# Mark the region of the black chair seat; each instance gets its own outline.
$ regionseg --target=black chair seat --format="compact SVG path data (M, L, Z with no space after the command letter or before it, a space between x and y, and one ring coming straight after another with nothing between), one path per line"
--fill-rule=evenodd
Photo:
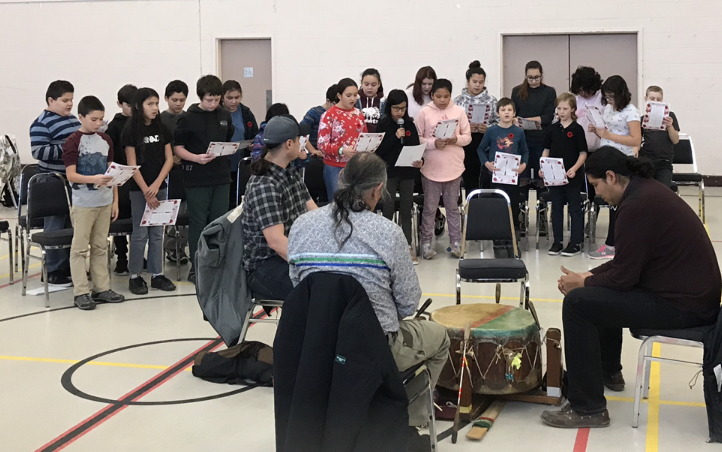
M499 259L464 259L459 261L459 274L462 279L467 279L471 280L480 279L510 279L515 280L525 278L527 273L526 267L523 261L519 259L507 258Z
M631 334L637 339L641 339L652 336L661 336L694 341L699 342L703 342L707 334L713 331L716 325L711 325L682 329L678 329L662 330L638 328L634 329L630 329Z
M7 232L9 229L9 222L7 221L0 221L0 232Z
M109 235L128 235L132 233L133 229L132 219L128 218L123 219L119 219L110 223Z
M703 180L703 176L698 173L673 173L672 177L673 181L678 182L676 183L683 182L700 182Z
M189 226L189 214L186 213L182 214L178 213L176 221L176 226Z
M551 202L550 195L549 191L547 190L539 192L538 193L538 199L542 202Z
M424 365L423 361L414 366L404 371L400 372L400 376L401 380L404 384L408 382L414 375L416 371Z
M40 219L38 219L31 225L31 229L42 229L44 226L44 221L41 217ZM19 217L18 222L22 229L26 229L27 225L27 215L23 215Z
M30 241L44 247L55 246L67 246L71 245L73 236L73 229L71 228L45 232L38 232L31 235Z
M413 202L418 205L423 206L424 204L424 195L422 194L417 194L413 196Z

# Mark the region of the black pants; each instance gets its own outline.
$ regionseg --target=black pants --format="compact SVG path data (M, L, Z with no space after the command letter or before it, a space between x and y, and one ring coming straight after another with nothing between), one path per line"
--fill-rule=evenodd
M414 185L414 179L402 179L397 177L387 178L387 188L392 200L388 202L383 202L383 216L391 220L395 212L395 201L397 190L399 194L399 216L402 229L409 245L412 243L412 212Z
M566 185L562 186L549 187L549 194L552 205L552 221L554 237L554 242L559 243L563 243L564 219L564 206L567 202L571 220L571 236L570 243L575 244L580 244L583 240L583 215L581 201L581 185L578 181L574 181Z
M673 167L671 162L667 160L659 160L654 162L655 170L655 174L654 178L658 181L671 188L672 182Z
M667 301L647 290L637 289L623 292L610 289L594 287L583 287L572 291L564 298L563 309L564 344L569 385L568 392L568 399L576 413L584 415L599 413L606 409L606 400L604 396L603 374L612 374L621 369L622 328L640 328L673 329L694 327L714 323L717 312L702 314L683 311L676 308L680 302Z
M128 241L127 236L114 236L113 239L115 249L115 253L119 261L127 261L128 251Z
M277 300L284 300L290 293L294 289L289 274L289 267L287 262L281 257L276 255L264 261L262 265L254 271L250 272L248 278L249 286L253 294L258 298L267 298Z
M513 219L513 223L516 231L520 231L519 230L520 221L519 223L520 210L521 190L522 188L517 185L513 185L492 183L491 186L492 189L498 189L503 191L509 196L510 200Z
M463 147L465 155L464 162L465 169L462 175L466 196L474 190L480 188L480 176L482 168L477 151L484 135L483 133L471 133L472 140L471 143Z
M233 209L238 206L237 199L237 183L238 171L234 172L231 172L232 181L230 186L229 195L229 210Z
M615 228L617 213L617 208L614 206L610 206L609 211L609 222L607 236L605 243L605 245L612 247L614 246L614 240Z

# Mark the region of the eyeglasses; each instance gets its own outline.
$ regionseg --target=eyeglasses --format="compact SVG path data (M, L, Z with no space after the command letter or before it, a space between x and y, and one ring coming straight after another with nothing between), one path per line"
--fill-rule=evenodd
M540 75L536 75L538 76L528 76L525 78L529 81L538 81L542 79L542 76Z
M397 112L402 112L407 110L407 107L401 107L393 106L391 107L392 111Z

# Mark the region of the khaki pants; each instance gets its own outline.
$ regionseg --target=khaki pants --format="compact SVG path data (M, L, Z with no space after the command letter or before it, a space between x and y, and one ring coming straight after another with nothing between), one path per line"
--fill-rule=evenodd
M448 351L450 344L446 329L443 325L426 320L415 319L401 321L396 339L391 345L391 350L398 368L402 372L422 362L426 365L430 373L432 391L435 386L439 376L448 358ZM416 426L426 424L428 420L425 401L419 398L416 403L409 407L409 425Z
M90 245L90 273L93 283L94 292L99 293L110 289L110 283L107 265L107 240L111 218L112 205L102 207L92 208L73 206L70 213L74 231L70 254L70 265L75 297L90 293L89 283L86 272L86 256Z

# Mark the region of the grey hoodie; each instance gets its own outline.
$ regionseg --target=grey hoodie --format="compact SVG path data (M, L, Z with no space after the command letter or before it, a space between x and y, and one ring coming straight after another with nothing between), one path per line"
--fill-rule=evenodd
M462 93L454 99L455 104L463 108L467 113L470 120L472 118L468 113L468 105L491 104L492 112L492 116L489 125L497 124L499 120L497 113L497 99L493 96L489 94L486 88L477 96L473 96L469 93L467 88L463 88Z

